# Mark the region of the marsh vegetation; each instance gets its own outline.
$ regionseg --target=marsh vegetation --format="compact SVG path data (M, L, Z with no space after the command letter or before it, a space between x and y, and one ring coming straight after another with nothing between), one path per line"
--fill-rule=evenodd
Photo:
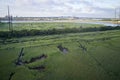
M0 37L0 62L1 60L0 67L0 80L81 80L119 80L120 78L120 54L119 56L120 50L120 32L119 27L103 27L100 25L88 25L88 24L81 27L81 24L66 23L60 24L62 23L46 23L48 24L42 23L36 24L38 26L42 26L38 29L37 27L35 29L35 23L34 25L29 24L25 23L27 24L13 24L16 25L13 33L12 36L8 37L4 36L4 35L8 35L9 31L7 31L7 27L2 27L6 25L7 24L0 24L0 35L3 35L3 36ZM35 30L31 29L29 29L33 26ZM26 28L25 25L29 25ZM43 34L41 33L43 30Z

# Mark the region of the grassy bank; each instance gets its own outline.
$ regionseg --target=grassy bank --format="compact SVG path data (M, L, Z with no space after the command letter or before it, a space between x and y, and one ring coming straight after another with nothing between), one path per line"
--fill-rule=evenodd
M37 30L46 30L59 29L74 28L78 28L83 27L81 28L95 27L100 27L104 25L90 24L79 23L71 22L42 22L40 23L13 23L13 30L17 31L24 30L34 30L32 29ZM7 23L1 23L0 26L0 31L9 31L9 28Z
M41 25L45 27L45 28L40 27L42 29L37 29L37 27L33 28L34 29L29 29L28 25L27 28L25 25L28 23L20 23L22 24L26 24L22 26L25 28L23 29L21 29L22 27L17 28L17 26L15 27L16 29L15 31L14 27L12 31L0 31L0 38L6 39L7 38L12 38L17 37L17 38L30 36L34 36L39 35L39 36L52 35L59 34L74 33L89 32L103 31L110 30L119 30L120 28L119 26L114 27L108 26L93 25L89 24L84 24L84 27L83 24L73 23L62 23L64 24L60 23L45 23L47 24L43 23L39 23L39 26ZM38 23L33 23L36 25L38 25ZM2 25L6 25L4 22ZM61 28L59 27L60 25L61 27ZM2 30L2 29L0 26L1 30ZM20 28L21 30L18 29ZM43 25L44 24L46 25Z

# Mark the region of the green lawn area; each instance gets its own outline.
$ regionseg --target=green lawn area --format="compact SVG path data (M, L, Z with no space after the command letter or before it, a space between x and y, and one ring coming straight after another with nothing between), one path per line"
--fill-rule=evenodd
M0 80L120 80L120 30L112 30L110 31L99 31L95 32L77 33L62 34L58 35L40 36L16 38L7 39L3 44L3 39L0 39ZM16 65L15 63L17 60L22 48L24 48L23 52L21 53L25 54L21 56L22 65ZM46 24L40 23L37 24L42 24L48 28L54 28L53 24L51 23ZM66 25L72 27L73 26L80 27L80 25L78 24L74 24L71 26L71 24L65 23L64 26ZM57 22L55 25L62 28ZM62 49L57 48L60 44L62 47ZM19 30L27 27L24 27L20 28L15 28ZM38 29L42 29L38 26L36 23L36 27L38 27ZM41 28L46 30L46 27ZM44 56L42 55L46 55L46 57ZM66 50L66 52L63 51ZM68 27L63 27L66 28Z

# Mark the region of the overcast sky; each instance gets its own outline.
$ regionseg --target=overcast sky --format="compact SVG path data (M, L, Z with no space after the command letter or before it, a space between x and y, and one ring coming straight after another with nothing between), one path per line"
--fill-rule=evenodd
M31 17L29 16L36 17L40 17L57 16L70 16L87 17L114 17L115 9L116 8L120 8L120 0L0 0L0 16L4 16L7 15L7 5L11 6L10 7L10 11L13 16L22 16Z

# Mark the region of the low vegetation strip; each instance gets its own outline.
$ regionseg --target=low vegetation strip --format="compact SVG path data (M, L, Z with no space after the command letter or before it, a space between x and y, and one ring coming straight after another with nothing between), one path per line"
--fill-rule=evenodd
M110 30L116 30L120 29L120 26L113 27L109 26L105 26L103 27L99 27L95 28L97 27L91 28L93 27L89 28L91 27L87 28L73 28L59 29L54 29L56 28L49 30L38 30L32 29L34 30L28 30L14 31L0 31L0 38L4 38L2 39L8 38L19 37L32 36L41 35L39 36L50 35L59 34L72 33L87 32L103 31Z

